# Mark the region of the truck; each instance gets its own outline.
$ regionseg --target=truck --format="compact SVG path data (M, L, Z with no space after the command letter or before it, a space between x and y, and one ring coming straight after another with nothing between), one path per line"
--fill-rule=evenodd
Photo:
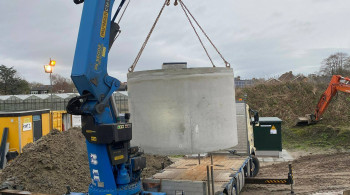
M259 179L253 177L257 176L260 168L259 161L255 154L253 126L259 124L257 112L251 110L247 104L243 102L236 102L237 118L237 129L239 141L237 146L226 150L217 151L205 154L191 155L178 159L171 165L149 178L143 179L143 188L148 191L159 192L164 192L168 195L181 195L185 194L198 195L222 194L233 195L239 194L246 183L265 184L280 184L291 185L291 191L293 191L292 184L293 186L292 168L291 166L286 179ZM251 117L252 113L255 117Z

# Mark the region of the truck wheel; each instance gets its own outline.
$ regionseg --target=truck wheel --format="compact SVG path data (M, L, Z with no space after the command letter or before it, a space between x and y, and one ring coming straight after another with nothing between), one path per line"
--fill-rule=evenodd
M258 158L254 156L252 156L252 164L251 169L252 177L255 177L259 172L260 164Z

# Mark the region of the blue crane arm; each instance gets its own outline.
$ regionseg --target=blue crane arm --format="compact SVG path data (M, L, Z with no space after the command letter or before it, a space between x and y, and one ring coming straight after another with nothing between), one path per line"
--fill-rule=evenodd
M93 115L97 123L104 124L112 123L116 122L116 118L110 104L109 99L114 91L118 89L120 85L120 81L108 75L107 68L108 57L110 46L111 22L112 24L111 18L112 6L115 0L107 0L103 1L99 0L89 0L84 3L76 48L71 76L74 83L81 95L87 95L88 93L87 99L82 106L81 110L83 113Z
M110 195L136 194L141 193L141 171L145 167L146 159L140 155L138 148L130 147L130 143L132 132L132 124L127 122L125 123L117 123L117 115L111 99L113 92L117 90L120 86L120 81L108 75L107 70L108 54L115 37L119 30L119 25L114 22L125 0L122 0L112 20L111 21L112 9L115 0L74 0L75 4L84 3L72 70L71 77L80 95L70 100L67 107L67 111L72 114L78 114L82 115L82 131L86 139L89 162L91 181L89 188L89 194L98 195L112 194Z

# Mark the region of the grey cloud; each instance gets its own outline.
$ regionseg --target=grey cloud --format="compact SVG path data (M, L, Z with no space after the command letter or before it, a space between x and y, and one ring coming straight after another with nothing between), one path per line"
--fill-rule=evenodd
M232 0L210 1L191 0L185 2L222 53L233 66L237 74L244 78L264 77L281 73L291 70L296 72L313 73L320 64L321 60L330 54L339 51L350 52L350 28L344 22L350 15L350 1L346 0L268 0L264 1L250 0ZM56 72L65 76L70 75L81 14L82 5L75 5L72 1L36 0L25 1L15 0L8 1L0 0L0 64L15 66L23 77L31 81L46 82L48 77L43 71L43 65L48 62L48 58L53 56L57 61ZM211 66L180 7L171 6L166 8L141 58L136 70L159 69L163 61L187 61L191 67L206 66ZM132 64L135 57L157 15L163 1L150 0L132 1L120 25L122 33L110 52L108 69L111 74L125 82L128 67ZM222 62L213 49L205 42L217 66L223 66Z

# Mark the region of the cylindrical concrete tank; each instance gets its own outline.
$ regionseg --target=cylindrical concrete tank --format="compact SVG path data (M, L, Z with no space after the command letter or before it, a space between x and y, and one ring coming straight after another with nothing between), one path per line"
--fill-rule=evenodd
M237 131L235 101L234 79L233 70L228 68L183 68L179 69L166 69L135 72L128 74L128 83L129 105L133 127L133 134L132 145L140 146L146 153L159 154L196 154L229 148L237 145Z

